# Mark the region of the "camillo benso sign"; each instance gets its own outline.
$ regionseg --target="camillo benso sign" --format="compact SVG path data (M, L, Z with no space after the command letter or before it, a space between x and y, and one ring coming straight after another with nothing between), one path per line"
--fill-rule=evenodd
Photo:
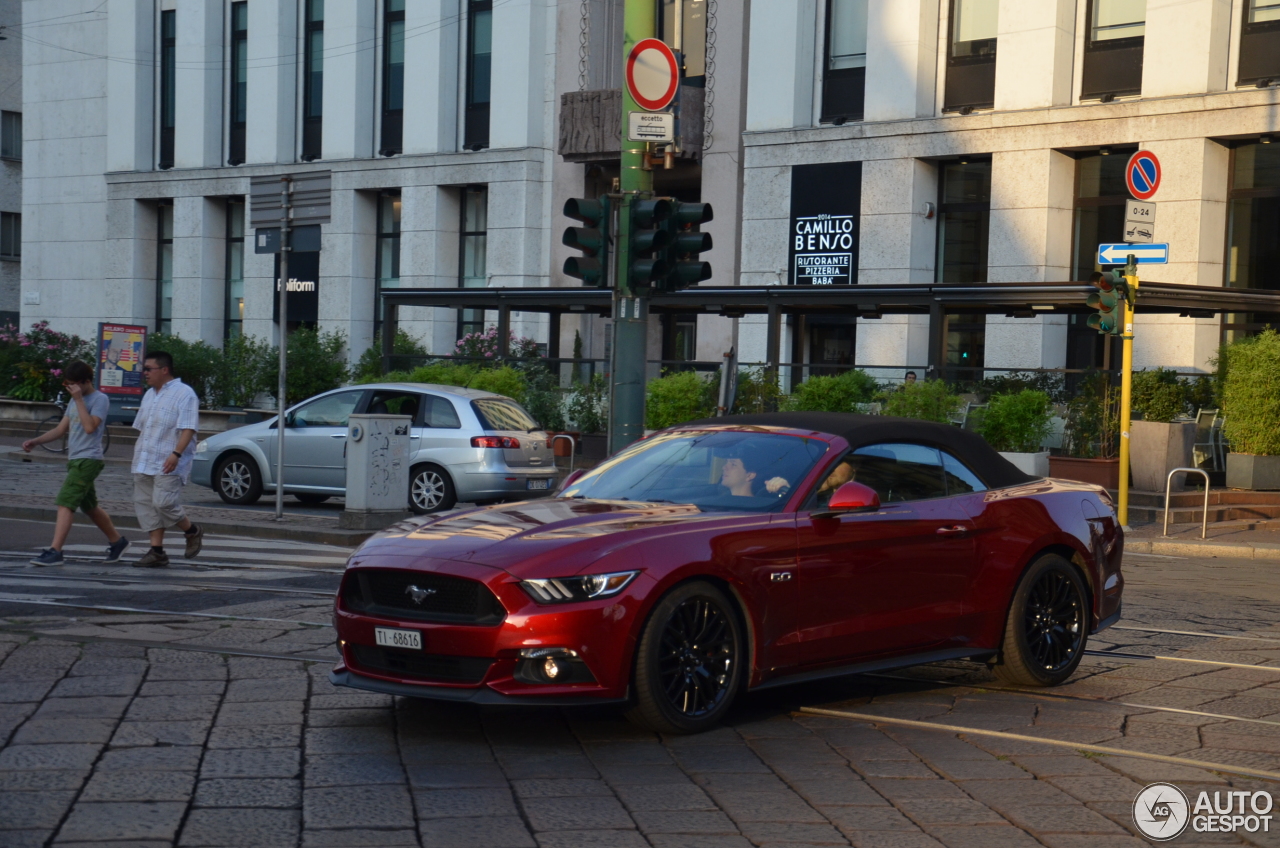
M795 276L797 281L815 285L849 284L851 274L857 222L853 215L822 215L797 218L794 223Z

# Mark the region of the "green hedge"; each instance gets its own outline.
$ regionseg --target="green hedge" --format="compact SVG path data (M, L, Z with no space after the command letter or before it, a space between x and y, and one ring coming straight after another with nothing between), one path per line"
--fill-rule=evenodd
M1224 429L1234 451L1246 454L1280 456L1280 334L1270 328L1259 335L1233 343L1224 349L1223 354L1226 370L1223 392Z

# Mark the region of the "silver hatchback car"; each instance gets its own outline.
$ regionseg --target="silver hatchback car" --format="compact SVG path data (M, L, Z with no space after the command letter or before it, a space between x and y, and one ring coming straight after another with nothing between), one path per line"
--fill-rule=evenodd
M522 499L545 495L555 488L556 468L547 435L523 407L509 397L465 388L413 383L380 383L332 390L304 401L286 412L284 490L306 504L345 495L348 416L359 413L412 415L409 504L415 513L422 514L453 508L454 503ZM225 502L238 505L255 503L264 491L274 492L277 447L276 418L214 435L197 445L191 481L215 489Z

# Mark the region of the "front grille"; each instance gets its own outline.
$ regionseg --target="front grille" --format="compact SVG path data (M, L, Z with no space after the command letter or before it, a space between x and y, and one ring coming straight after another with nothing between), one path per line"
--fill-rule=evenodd
M493 662L491 658L423 654L415 652L352 644L351 649L356 664L364 669L392 674L405 677L413 677L444 682L476 684L483 680Z
M505 611L494 594L483 584L473 580L428 572L373 569L359 569L348 574L343 586L344 606L351 611L403 620L484 625L489 626L499 624L505 617Z

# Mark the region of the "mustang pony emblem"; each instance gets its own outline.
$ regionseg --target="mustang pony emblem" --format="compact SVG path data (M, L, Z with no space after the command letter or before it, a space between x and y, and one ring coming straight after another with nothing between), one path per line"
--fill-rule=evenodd
M411 584L405 588L405 594L409 595L415 604L420 604L428 597L437 593L437 590L432 588L423 589Z

